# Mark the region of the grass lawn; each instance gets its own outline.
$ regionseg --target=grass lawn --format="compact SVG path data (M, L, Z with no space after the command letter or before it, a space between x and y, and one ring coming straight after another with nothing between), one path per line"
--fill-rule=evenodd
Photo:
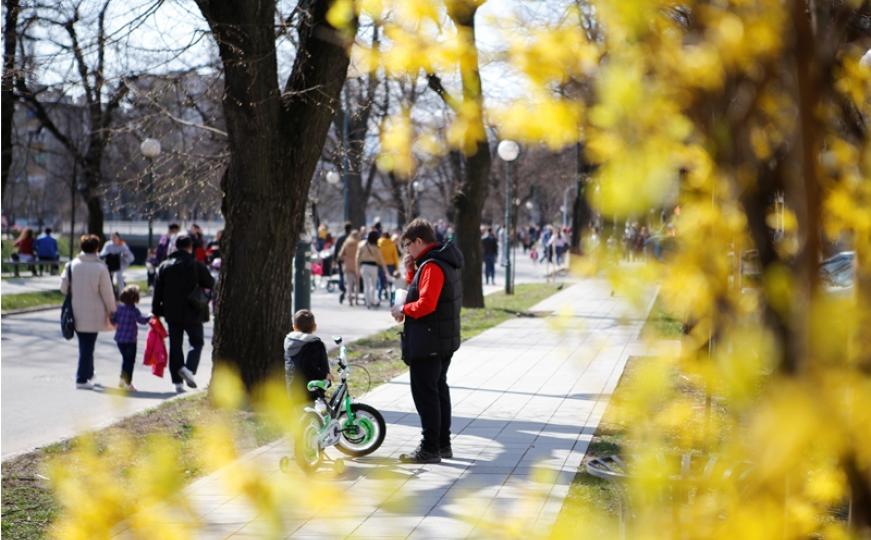
M50 490L40 477L43 463L49 457L69 452L75 445L77 439L72 439L2 462L2 521L0 525L2 537L21 539L43 538L58 509ZM156 408L133 416L96 433L98 444L107 445L113 434L123 432L143 440L147 435L160 433L172 436L181 443L182 465L187 479L192 480L202 474L196 463L198 453L193 436L193 426L210 412L211 408L206 394L201 393L167 402ZM354 365L360 367L351 378L351 395L360 395L404 372L407 368L399 356L399 327L395 327L349 343L349 358ZM513 296L496 293L486 297L487 307L482 309L462 309L462 334L464 339L471 338L487 329L516 316L526 316L526 310L558 291L561 286L552 284L523 284L517 286ZM241 451L250 450L275 440L280 434L270 430L252 413L239 410L233 417L239 436L238 444Z
M618 518L621 500L620 488L616 483L600 479L587 473L585 463L593 458L623 454L626 426L620 423L618 411L620 403L629 399L626 381L630 379L636 366L645 361L644 357L633 357L628 360L622 376L587 450L584 461L574 479L557 521L557 527L567 530L576 527L588 529L590 524L585 522L587 510ZM683 324L680 319L666 311L660 298L657 298L641 334L650 339L657 340L678 339L683 333ZM704 396L695 396L699 402L704 402Z
M58 289L53 291L41 291L37 292L3 295L0 299L0 307L3 313L24 309L42 307L50 308L53 307L60 307L63 303L64 297ZM127 283L138 285L142 291L147 290L147 281L135 281Z

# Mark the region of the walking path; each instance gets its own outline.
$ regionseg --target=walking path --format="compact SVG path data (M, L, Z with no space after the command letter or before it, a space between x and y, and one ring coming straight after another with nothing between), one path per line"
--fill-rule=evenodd
M64 341L59 332L59 308L29 313L3 316L2 321L2 357L0 363L2 377L2 460L90 430L107 426L125 417L144 411L176 396L167 373L162 380L152 375L149 368L141 364L146 332L140 330L137 360L133 383L139 391L124 398L105 390L117 386L120 369L120 355L114 342L112 332L99 333L95 355L96 379L104 385L95 391L83 391L74 389L74 378L77 362L77 341ZM318 290L312 294L312 308L317 318L320 334L324 336L341 335L349 342L395 325L385 306L373 311L338 304L337 295ZM208 385L212 372L211 353L212 324L207 324L205 330L205 345L196 379L201 389ZM518 257L517 282L543 281L544 265L535 265ZM145 297L140 305L141 312L150 313L150 298ZM55 290L59 287L60 277L34 279L53 280ZM501 291L501 286L487 286L485 292ZM6 295L8 280L3 280L2 289ZM132 271L129 279L139 279ZM329 347L333 347L331 340L326 340Z
M59 290L61 279L61 275L45 275L38 277L11 277L0 280L0 295L4 296L16 294ZM147 279L147 270L143 267L138 267L126 271L124 275L127 283L131 283L137 281L143 281ZM60 271L64 270L62 265Z
M537 536L553 524L593 434L622 373L633 342L637 339L654 298L650 293L642 308L631 308L601 280L583 280L532 308L550 316L512 319L464 343L454 358L449 374L453 403L453 458L436 465L402 465L396 459L399 453L413 449L419 438L419 425L410 394L408 373L396 378L359 399L380 409L388 422L386 443L372 456L347 462L347 470L338 481L349 502L337 502L338 511L328 520L287 509L286 522L288 538L380 537L385 538L455 538L495 536L492 527L520 526ZM226 470L196 481L187 489L204 525L198 538L254 538L266 533L248 502L224 491ZM280 457L292 455L285 442L279 441L249 453L243 460L278 473ZM379 504L377 494L393 493ZM341 455L333 449L327 452L334 457Z

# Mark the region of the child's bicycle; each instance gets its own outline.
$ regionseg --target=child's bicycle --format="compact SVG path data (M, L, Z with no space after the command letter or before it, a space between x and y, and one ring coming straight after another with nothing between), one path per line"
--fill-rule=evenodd
M327 447L334 446L340 451L348 456L359 457L370 454L379 448L383 442L386 434L386 424L380 412L370 405L354 402L349 392L347 381L350 369L346 361L346 349L342 342L342 337L333 339L339 347L338 366L340 376L340 384L327 402L324 398L318 398L312 407L306 407L294 445L294 456L299 467L308 473L316 471L324 457L324 451ZM331 386L330 380L314 380L307 383L308 391L325 390ZM287 470L289 459L284 457L280 464L283 471ZM337 461L337 467L341 467L341 462Z

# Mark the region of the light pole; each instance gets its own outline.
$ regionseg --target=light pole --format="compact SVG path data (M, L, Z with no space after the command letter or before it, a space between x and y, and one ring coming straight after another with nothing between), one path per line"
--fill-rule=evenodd
M146 208L148 223L148 250L151 250L153 243L153 192L154 188L153 167L153 160L159 156L161 152L161 146L158 140L151 138L146 138L140 145L140 150L143 155L148 161L147 192L147 204Z
M506 263L505 290L505 294L513 294L513 286L512 263L510 256L510 249L511 241L510 234L512 219L513 195L513 186L511 174L511 165L513 161L517 159L520 149L517 142L510 140L503 140L498 144L497 151L498 156L506 163L506 186L504 226L505 235L504 250L504 256Z
M577 186L569 186L564 190L563 197L563 204L561 208L563 215L563 229L566 229L568 226L568 193L572 190L577 188Z

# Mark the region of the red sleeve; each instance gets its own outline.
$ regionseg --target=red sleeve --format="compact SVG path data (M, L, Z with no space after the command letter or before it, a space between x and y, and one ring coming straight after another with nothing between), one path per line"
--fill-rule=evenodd
M441 268L435 263L431 263L424 266L418 283L420 294L418 300L404 305L401 311L406 315L416 319L426 316L434 312L444 285L444 274Z

